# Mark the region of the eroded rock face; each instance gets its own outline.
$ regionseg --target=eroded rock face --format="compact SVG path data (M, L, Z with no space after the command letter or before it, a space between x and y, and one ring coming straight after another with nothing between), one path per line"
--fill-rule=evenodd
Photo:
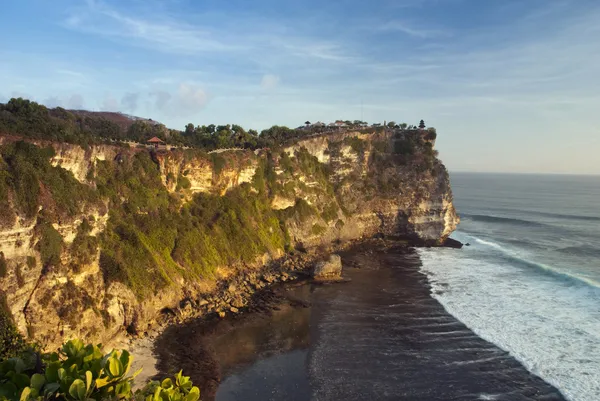
M394 151L396 142L405 139L397 133L387 131L375 133L346 132L304 139L278 153L271 151L228 151L212 155L203 153L167 152L152 155L166 191L186 204L197 194L204 193L221 196L241 185L252 186L251 194L258 192L253 186L257 174L265 174L265 165L272 165L274 174L262 179L271 181L270 208L277 211L289 235L289 247L307 249L373 236L378 233L404 235L432 245L439 245L454 231L459 221L453 204L448 174L442 163L433 156L433 150L420 144L409 158ZM6 294L8 304L20 330L52 348L69 338L80 337L96 342L109 343L126 332L142 333L159 318L161 310L178 308L182 299L207 297L218 285L214 280L196 281L186 279L185 275L170 277L172 283L168 289L141 301L124 283L106 283L100 265L100 249L84 264L73 265L73 256L68 252L84 217L91 223L90 235L100 236L108 225L109 211L100 206L51 224L65 242L60 264L52 269L43 268L35 231L36 219L17 215L13 221L0 221L0 249L6 261L6 274L0 277L0 290ZM94 172L99 161L118 163L121 156L148 151L144 149L126 149L108 146L93 146L86 150L70 144L51 144L57 153L50 163L70 171L79 182L94 188ZM270 260L282 257L284 249L277 249L258 258L255 263L239 267L223 266L217 270L217 278L226 278L261 267ZM334 255L315 269L316 276L339 277L341 264L339 256ZM243 307L236 294L241 288L226 291L230 297L227 310ZM265 286L278 280L268 275L264 279ZM289 159L293 159L295 168L289 169ZM65 313L78 319L64 319ZM188 267L180 265L181 272ZM5 142L0 136L0 145Z
M340 256L336 254L331 254L327 260L323 261L319 261L315 266L313 272L313 276L315 279L322 280L340 279L342 271L342 261Z

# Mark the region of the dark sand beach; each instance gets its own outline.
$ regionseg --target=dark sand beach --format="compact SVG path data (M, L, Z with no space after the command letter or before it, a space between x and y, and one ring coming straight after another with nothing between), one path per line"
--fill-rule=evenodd
M157 341L158 369L164 375L181 368L201 387L203 401L257 400L412 400L434 401L461 400L563 400L562 395L550 385L530 373L507 353L480 338L452 316L431 296L426 276L420 273L418 254L409 248L379 241L357 246L343 253L344 275L351 282L334 284L299 283L277 287L260 296L258 311L243 314L222 320L197 320L184 325L167 328Z

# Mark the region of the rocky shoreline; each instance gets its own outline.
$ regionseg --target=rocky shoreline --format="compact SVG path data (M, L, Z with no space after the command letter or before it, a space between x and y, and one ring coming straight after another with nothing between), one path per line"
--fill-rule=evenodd
M341 260L331 253L345 251L349 249L363 249L367 254L376 243L378 248L389 246L401 246L407 249L414 246L424 246L419 242L392 237L388 240L381 236L377 238L363 239L340 244L336 247L322 248L309 251L297 251L281 259L272 262L260 270L241 272L230 279L221 281L215 291L197 298L187 298L181 301L178 308L165 308L146 332L129 332L130 336L118 346L130 349L135 358L133 365L134 369L144 368L142 372L137 378L136 383L145 383L162 371L158 367L159 362L155 350L158 341L169 329L194 322L206 333L210 333L215 322L230 318L232 327L251 314L268 314L283 307L307 307L306 301L297 298L292 299L284 289L289 286L304 285L309 279L315 283L346 282L340 277L316 277L312 280L312 271L318 264L327 264L327 260L332 258L338 262L341 271ZM216 363L209 358L202 370L213 371ZM220 376L209 375L202 381L219 383ZM455 241L441 245L452 248L458 248Z
M320 393L327 400L352 399L352 394L373 399L437 400L458 399L473 400L492 395L498 399L562 400L561 395L549 385L530 373L505 352L478 337L445 311L431 296L427 279L419 270L418 257L410 244L378 239L353 244L351 248L341 252L346 281L339 285L307 279L277 283L257 290L240 313L230 313L223 319L216 313L166 327L147 349L155 351L156 372L162 375L183 369L201 387L203 401L244 399L261 401L284 399L305 401Z
M136 384L141 385L159 374L158 361L155 350L157 341L171 328L197 321L207 332L214 322L224 319L234 319L253 314L269 313L287 303L293 307L307 307L301 299L292 299L277 287L284 284L293 285L300 285L311 277L311 271L317 262L333 252L339 252L363 241L350 241L335 247L315 249L310 251L297 251L281 259L272 262L260 270L243 271L228 280L221 281L217 286L215 291L197 298L187 298L181 301L178 308L164 308L149 329L143 332L131 331L126 339L118 343L115 348L128 348L135 357L132 368L136 370L143 367L143 371L136 377ZM209 357L208 371L212 370ZM213 379L208 377L205 382Z

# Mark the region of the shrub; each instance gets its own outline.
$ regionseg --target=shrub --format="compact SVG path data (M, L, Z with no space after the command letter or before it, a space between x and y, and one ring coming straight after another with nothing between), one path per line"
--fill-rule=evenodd
M216 176L219 176L222 171L225 167L227 163L226 159L220 154L218 153L213 153L211 155L210 154L213 165L213 171Z
M42 263L44 266L57 265L60 263L60 257L62 252L63 242L62 237L50 223L41 218L40 218L35 229L39 240L36 246L37 249L40 253Z
M437 133L435 128L431 127L427 129L427 133L425 135L425 139L431 141L431 140L435 140L437 137Z
M24 350L26 345L23 338L14 325L10 311L6 303L5 295L0 293L0 361L10 358L15 356ZM0 391L0 399L2 393Z
M410 156L414 154L416 149L416 145L414 141L410 138L404 138L395 141L394 146L394 153L404 156Z
M176 190L185 189L190 189L191 187L191 183L189 180L189 179L182 175L179 175L177 181L177 186Z
M366 141L363 140L355 136L353 137L347 137L344 139L344 143L348 145L359 155L363 155L366 149Z
M89 344L85 346L82 340L72 340L64 344L58 353L37 354L31 351L24 353L20 357L6 360L0 364L0 400L22 401L54 399L67 401L114 400L159 401L199 401L200 391L191 381L180 372L172 379L168 377L160 382L150 382L141 390L132 392L132 381L141 370L129 376L129 372L133 358L129 352L114 350L104 356L101 346Z
M6 277L7 273L7 263L3 252L0 251L0 278L2 278Z
M22 273L21 266L21 264L17 264L15 271L15 274L18 287L21 288L25 285L25 279Z
M84 218L78 229L76 236L71 245L71 255L75 264L75 270L78 271L78 265L91 263L94 259L97 252L99 241L97 237L88 235L91 231L92 228L87 219Z
M338 217L338 213L339 209L337 203L333 202L326 206L321 214L321 217L327 222L328 222L332 221Z
M318 224L314 224L311 229L311 234L317 236L319 236L326 232L326 228Z

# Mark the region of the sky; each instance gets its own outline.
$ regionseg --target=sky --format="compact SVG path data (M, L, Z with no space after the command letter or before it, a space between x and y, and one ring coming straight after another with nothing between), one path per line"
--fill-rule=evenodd
M415 125L421 119L438 130L437 150L450 171L600 174L600 1L591 0L212 0L21 0L4 2L0 16L0 103L14 97L25 97L53 107L124 112L157 120L172 128L182 129L190 122L196 125L234 123L259 130L274 125L300 126L306 121L365 120L371 122L397 121Z

